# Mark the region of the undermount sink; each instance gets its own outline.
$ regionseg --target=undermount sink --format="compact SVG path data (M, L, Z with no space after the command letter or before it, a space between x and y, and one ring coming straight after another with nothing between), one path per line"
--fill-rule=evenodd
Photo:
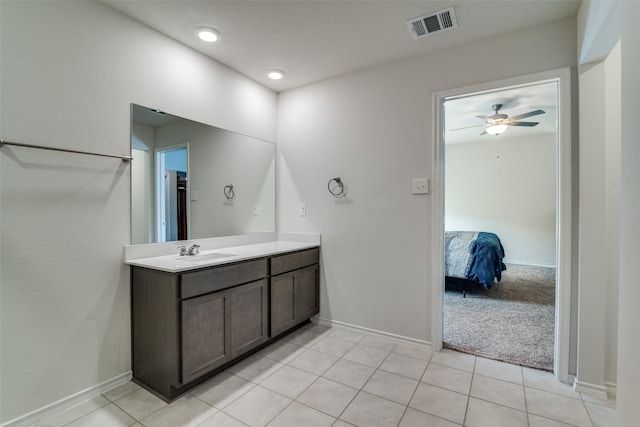
M237 255L225 253L210 253L208 254L188 255L176 257L175 260L191 262L195 262L212 260L231 257L235 256Z

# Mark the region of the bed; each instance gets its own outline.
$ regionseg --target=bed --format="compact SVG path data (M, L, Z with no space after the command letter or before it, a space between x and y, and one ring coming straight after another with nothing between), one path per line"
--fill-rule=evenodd
M473 283L483 285L488 291L495 282L500 282L502 275L502 271L506 270L506 266L503 261L505 253L499 238L496 234L488 232L445 231L445 278L451 278L462 279L464 285L463 296L466 296L466 283Z

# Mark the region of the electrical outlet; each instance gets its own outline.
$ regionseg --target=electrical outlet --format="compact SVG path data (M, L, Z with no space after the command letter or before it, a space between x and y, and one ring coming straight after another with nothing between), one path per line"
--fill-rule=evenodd
M258 205L254 205L253 207L253 211L252 212L253 216L259 216L259 210Z
M429 192L429 179L427 178L423 178L419 179L413 179L412 182L412 194L428 194Z
M302 203L304 204L299 204L299 216L303 216L302 217L306 216L306 204Z

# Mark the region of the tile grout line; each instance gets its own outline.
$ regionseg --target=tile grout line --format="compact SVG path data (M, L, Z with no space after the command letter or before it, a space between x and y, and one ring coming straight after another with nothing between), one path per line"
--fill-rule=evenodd
M436 365L458 370L464 372L468 372L456 368L452 368L438 363L432 360L432 357L430 357L425 367L422 375L415 390L413 395L409 402L409 404L415 395L415 392L420 384L423 384L449 391L456 393L459 393L452 390L433 384L427 382L422 380L428 368L432 363ZM457 424L449 419L441 417L441 416L429 413L413 407L407 405L407 410L406 408L405 413L409 408L415 411L426 414L431 416L445 421L450 423ZM466 416L466 408L465 410L465 418ZM462 424L464 426L464 419ZM433 351L431 356L433 356ZM404 413L403 416L404 419Z
M354 425L340 418L350 406L359 394L364 391L363 389L369 381L375 374L379 368L375 368L375 369L367 379L357 391L344 408L336 418L336 422L339 420L347 423L351 425ZM348 361L353 363L357 363L363 366L370 367L371 369L371 366L366 365L353 361L348 360L350 359L344 359ZM339 360L344 360L341 357ZM384 361L379 364L382 365ZM360 341L365 338L363 337ZM390 350L389 354L392 352ZM386 361L386 358L388 355L385 358Z
M471 395L471 390L473 386L474 377L475 373L477 360L477 356L474 355L473 368L471 374L471 381L467 395L467 401L465 409L465 411L463 419L462 426L464 426L467 420Z
M592 418L591 414L582 396L582 394L580 394L580 399L585 410L587 414L587 416L591 424L591 426L593 426L595 425Z
M218 413L222 413L246 426L246 424L223 410L225 408L219 408L203 400L197 395L193 394L193 390L198 388L215 377L215 376L196 387L192 390L185 393L190 395L196 399L214 408L217 412L210 417L203 421L200 425L210 419ZM225 407L226 408L238 399L243 396L251 390L252 390L258 385L250 381L247 382L252 383L252 387L247 390L243 393L239 395L234 399L226 404ZM235 376L243 380L248 381L247 380L225 370L220 373L227 373L231 376Z
M570 397L540 389L532 387L524 386L525 396L525 404L527 417L527 421L529 424L529 415L533 415L537 417L543 418L558 423L563 423L569 425L573 427L579 427L575 424L572 424L565 420L560 420L556 418L553 418L548 415L542 415L529 412L527 402L526 404L527 388L529 388L533 390L540 391L556 395L562 397L566 398L571 399ZM585 410L589 419L591 426L592 427L595 425L592 420L589 412L584 403L583 399L577 399L573 398L574 400L578 400L582 401Z
M416 392L422 381L421 381L425 374L427 369L431 362L432 361L428 361L422 371L422 373L419 378L413 392L406 405L405 406L403 413L398 423L398 427L400 425L405 417L407 412L410 407L410 404L414 397Z
M85 414L66 423L62 424L62 426L61 427L67 426L74 422L75 422L95 412L104 408L113 402L109 401L107 404L88 412ZM36 424L43 421L44 419L34 423Z
M201 402L211 407L217 411L212 415L204 420L200 423L197 425L199 426L203 424L220 413L222 413L227 416L237 421L246 426L248 425L229 414L209 403L204 401L197 396L194 395L189 392L185 394L190 394L192 397ZM229 403L230 405L233 401ZM243 392L243 394L241 396L245 394ZM137 421L140 422L141 424L141 421Z
M520 374L522 382L523 395L524 399L525 411L527 423L527 426L530 426L530 420L527 401L526 387L525 384L524 371L521 366L520 369Z
M316 351L320 353L335 357L337 356L316 350L314 350L310 347L299 346L301 348L305 348L304 352L285 363L284 362L272 359L267 356L262 356L283 364L283 366L260 381L260 383L253 383L258 386L265 381L285 366L288 366L294 369L297 369L303 372L316 376L316 378L312 383L299 393L293 399L288 396L286 396L281 393L262 386L264 389L277 394L291 400L286 406L269 420L265 425L267 425L272 422L290 406L295 402L336 419L338 419L332 415L298 401L298 397L311 387L312 385L316 383L319 378L323 378L322 375L326 372L342 358L340 357L329 366L319 375L290 365L289 362L293 361L310 350ZM289 343L290 344L297 346L297 344ZM332 334L328 334L325 336L329 336ZM319 340L320 342L324 337ZM311 332L313 331L305 330Z
M297 399L314 384L318 381L318 379L322 378L322 374L318 375L314 374L315 373L310 373L311 374L316 376L315 380L303 390L299 393L292 399L287 396L284 396L292 400L285 407L266 424L267 425L270 423L296 401L297 403L334 418L331 414L328 414L316 408L310 406L298 401ZM330 365L323 373L327 371L341 359L339 358ZM296 367L288 365L288 363L285 365L295 369L299 369L300 371L308 373L308 372ZM282 394L275 391L268 389L276 393L282 395Z
M371 375L359 389L357 389L348 385L323 377L324 373L325 373L341 360L344 358L338 358L332 365L323 372L323 374L319 375L312 385L319 379L322 378L328 381L331 381L344 386L352 388L357 390L353 397L349 401L342 411L335 417L320 410L312 407L302 402L298 402L298 403L316 410L320 412L335 418L334 424L339 421L347 422L340 419L342 415L355 399L369 380L373 375L375 371ZM360 365L369 367L370 366L360 364ZM303 393L302 391L298 397ZM348 360L347 358L343 360ZM360 363L349 361L355 363ZM311 387L310 385L307 389ZM297 397L296 400L297 402ZM347 423L350 424L352 423Z

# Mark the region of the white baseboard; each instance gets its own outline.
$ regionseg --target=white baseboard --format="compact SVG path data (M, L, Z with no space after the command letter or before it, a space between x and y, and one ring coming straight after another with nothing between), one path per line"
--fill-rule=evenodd
M310 320L317 324L345 329L365 334L365 335L383 337L401 344L411 344L411 345L423 347L428 350L432 350L432 345L430 342L381 331L363 327L338 321L315 317Z
M610 399L616 399L617 395L617 383L609 382L605 382L605 385L607 389L607 395L608 395Z
M606 382L603 384L596 384L580 381L576 379L574 383L574 391L585 394L600 399L606 400L610 398L615 398L616 392L616 383Z
M23 427L34 423L45 418L59 413L90 399L124 384L130 381L132 377L132 371L128 371L94 386L88 388L72 395L14 419L3 423L0 427Z
M539 263L533 262L524 261L516 260L509 260L505 259L503 260L505 264L511 264L527 266L538 267L556 268L556 265L554 264Z

